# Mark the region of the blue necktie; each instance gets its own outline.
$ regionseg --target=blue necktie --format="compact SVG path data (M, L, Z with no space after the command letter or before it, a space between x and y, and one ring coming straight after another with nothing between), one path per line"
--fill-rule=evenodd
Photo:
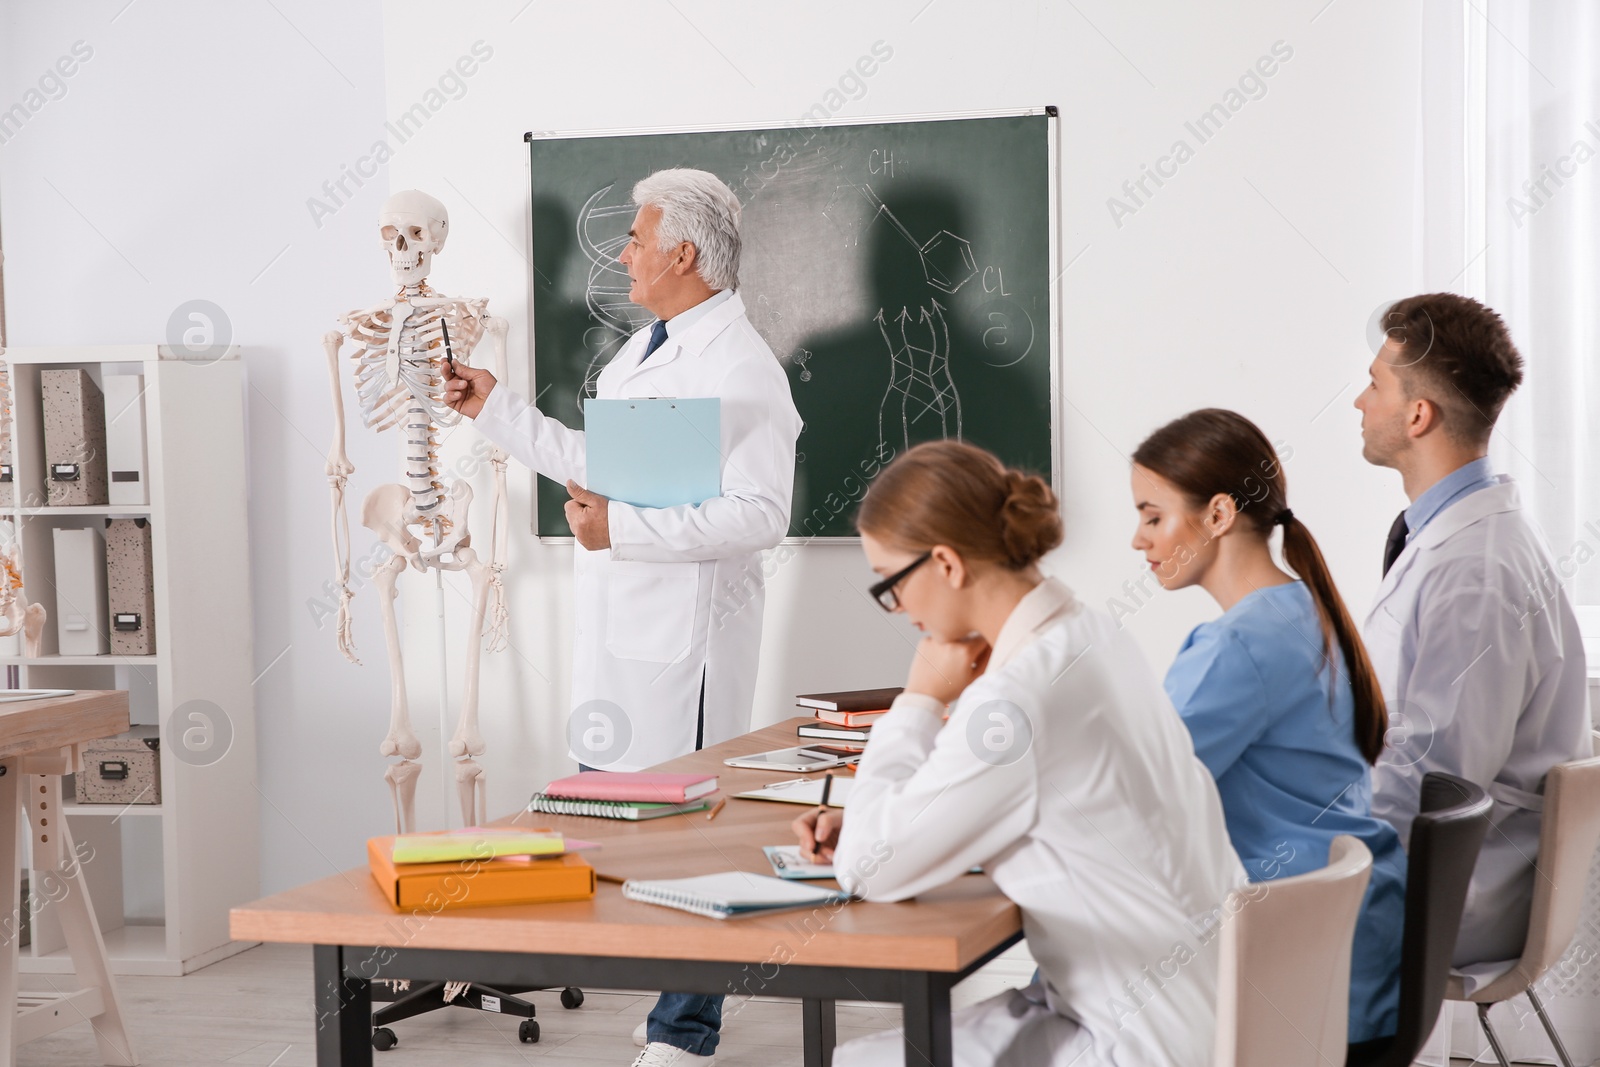
M652 328L651 335L641 362L642 363L649 358L651 354L663 345L667 338L667 327L664 321L658 320Z

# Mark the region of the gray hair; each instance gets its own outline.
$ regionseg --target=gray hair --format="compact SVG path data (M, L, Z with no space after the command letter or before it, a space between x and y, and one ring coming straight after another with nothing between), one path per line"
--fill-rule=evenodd
M740 226L741 206L737 197L729 187L713 174L698 169L674 168L657 171L638 182L632 190L632 201L640 207L653 206L662 211L658 231L658 246L663 252L686 240L695 247L697 272L703 281L713 289L736 289L741 248Z

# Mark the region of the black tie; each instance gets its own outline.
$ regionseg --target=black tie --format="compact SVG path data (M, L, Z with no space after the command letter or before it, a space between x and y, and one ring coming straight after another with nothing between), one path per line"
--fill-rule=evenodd
M654 325L644 355L641 359L641 363L648 359L650 355L664 344L667 338L667 327L664 321L658 320Z
M1383 563L1383 574L1386 576L1393 564L1405 547L1408 533L1408 529L1405 519L1405 513L1403 510L1396 518L1389 531L1385 547Z

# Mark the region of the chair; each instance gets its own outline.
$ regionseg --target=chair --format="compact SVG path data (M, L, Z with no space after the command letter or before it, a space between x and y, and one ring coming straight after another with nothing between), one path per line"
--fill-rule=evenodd
M1342 834L1332 840L1328 866L1302 875L1258 884L1229 895L1222 933L1215 1067L1325 1067L1342 1057L1347 1033L1351 952L1355 926L1371 872L1372 854L1358 838Z
M1441 1011L1466 894L1488 826L1492 802L1485 791L1469 781L1433 771L1423 776L1418 813L1411 830L1400 968L1400 993L1397 1031L1393 1036L1348 1046L1346 1067L1404 1067L1411 1064L1431 1033Z
M1575 934L1593 857L1600 840L1600 757L1559 764L1551 769L1545 781L1543 811L1528 934L1521 959L1510 971L1467 996L1462 978L1451 976L1446 995L1450 1000L1476 1003L1480 1024L1499 1063L1504 1067L1509 1063L1487 1014L1494 1004L1526 994L1564 1067L1572 1067L1572 1061L1532 985L1565 954ZM1595 735L1596 752L1600 752L1600 734Z

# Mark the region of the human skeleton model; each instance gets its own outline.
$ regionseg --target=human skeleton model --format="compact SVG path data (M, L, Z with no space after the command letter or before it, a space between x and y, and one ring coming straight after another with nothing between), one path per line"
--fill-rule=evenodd
M350 613L349 536L344 499L347 478L355 470L347 457L338 353L347 338L353 342L354 382L365 426L379 432L399 426L404 483L378 486L364 499L361 522L395 553L373 575L381 599L391 678L391 721L379 752L400 758L384 772L393 796L398 833L412 832L415 820L414 801L422 748L410 722L395 605L397 577L409 566L420 572L465 571L472 584L474 629L467 647L465 694L455 733L449 743L464 823L470 826L484 822L485 779L477 758L485 752L478 716L480 638L487 636L490 652L504 648L507 619L502 578L507 530L504 451L493 449L494 505L487 562L472 547L467 518L472 496L470 485L440 472L439 430L456 424L461 416L446 405L444 368L448 359L466 361L484 333L492 339L496 376L506 379L506 320L485 315L486 300L443 296L426 284L433 256L444 248L449 219L442 203L414 189L391 195L380 215L381 235L397 292L379 304L339 317L340 328L323 335L334 399L334 437L326 468L333 502L333 537L340 604L337 634L340 651L356 664Z
M13 523L0 521L0 636L9 637L21 631L24 637L24 652L28 658L38 658L41 653L40 645L47 610L40 603L26 604L23 597L23 581L20 568L19 545ZM8 364L0 359L0 460L10 455L12 425L12 399Z

